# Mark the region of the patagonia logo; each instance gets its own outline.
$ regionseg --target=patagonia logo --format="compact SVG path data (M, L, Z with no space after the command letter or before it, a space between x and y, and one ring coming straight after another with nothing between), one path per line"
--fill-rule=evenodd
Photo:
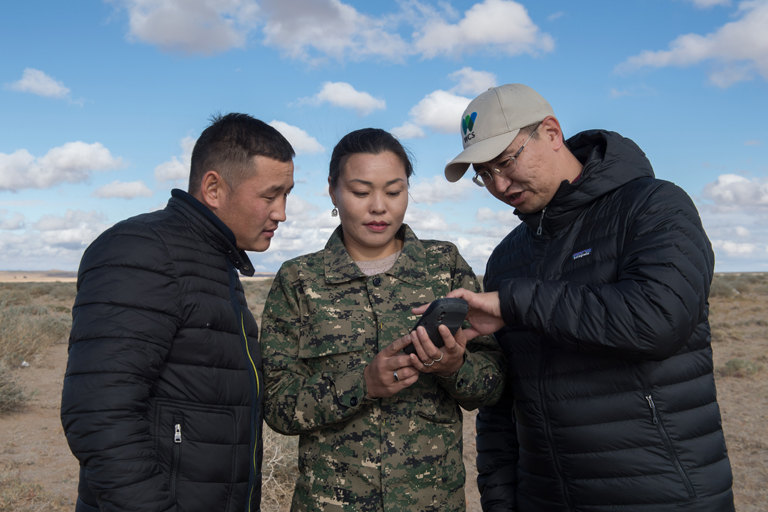
M590 255L591 253L591 248L584 250L573 254L572 256L574 260L576 260Z
M465 144L470 140L474 138L474 133L472 133L477 116L477 111L470 114L472 115L468 115L461 120L461 125L462 131L464 135L464 142Z

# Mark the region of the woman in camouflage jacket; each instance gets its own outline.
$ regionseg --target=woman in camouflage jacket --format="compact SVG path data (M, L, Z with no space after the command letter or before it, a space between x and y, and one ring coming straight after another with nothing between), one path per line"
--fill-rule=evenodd
M330 167L330 194L342 220L323 250L284 262L276 277L264 309L261 345L266 382L265 419L274 430L289 435L300 435L298 477L291 510L413 511L418 510L463 511L465 474L462 456L462 407L469 410L495 402L503 391L505 363L496 342L484 336L467 343L461 329L453 336L445 329L445 346L438 350L423 333L408 335L418 318L411 310L459 288L479 289L475 275L452 243L428 240L420 241L403 221L408 199L407 188L412 169L407 153L396 139L383 130L365 129L347 134L334 149ZM418 353L408 356L399 350L413 341Z

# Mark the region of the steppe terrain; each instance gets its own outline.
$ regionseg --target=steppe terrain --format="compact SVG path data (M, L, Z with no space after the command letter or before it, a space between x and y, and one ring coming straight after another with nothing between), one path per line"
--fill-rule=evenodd
M0 512L72 511L76 497L78 464L68 449L59 420L59 403L67 353L66 341L75 289L75 273L58 274L27 272L0 272ZM738 512L763 512L768 510L768 335L768 274L717 274L713 284L710 302L714 352L719 401L723 415L723 424L734 472L734 488ZM295 475L296 439L269 433L265 448L264 511L286 511ZM467 499L469 512L480 511L479 501L474 482L474 415L468 412L465 416L465 462L468 472ZM260 316L271 280L262 277L245 281L248 302L255 315Z

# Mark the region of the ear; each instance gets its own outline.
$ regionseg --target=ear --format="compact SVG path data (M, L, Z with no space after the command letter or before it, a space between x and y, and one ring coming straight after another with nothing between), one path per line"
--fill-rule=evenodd
M541 126L539 132L541 138L551 144L552 149L556 151L564 145L563 134L558 120L553 116L548 116L541 122Z
M210 209L215 212L223 205L227 198L229 191L228 186L217 171L211 170L206 172L202 179L198 199Z
M328 181L328 192L334 206L336 208L335 190L331 183L331 179L329 176Z

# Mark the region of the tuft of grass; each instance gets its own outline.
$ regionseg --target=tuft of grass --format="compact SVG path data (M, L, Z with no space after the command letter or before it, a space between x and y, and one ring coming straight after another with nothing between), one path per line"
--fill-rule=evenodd
M715 371L718 376L723 377L734 377L738 378L747 377L751 377L758 372L762 370L763 366L761 364L748 360L739 358L735 358L726 362L723 366L716 369Z
M67 499L62 499L44 490L42 485L21 481L18 470L8 467L0 473L0 512L32 512L47 511L56 512L73 510L73 504Z
M23 361L32 358L35 354L56 342L66 339L71 326L71 319L68 313L52 311L47 307L27 305L23 306L6 306L0 302L0 360L12 366L17 366Z
M17 380L9 368L5 364L0 364L0 415L19 409L28 402L29 396L25 393L23 388L18 384Z
M265 512L278 512L284 510L291 501L296 480L299 475L297 462L298 454L298 436L285 436L275 432L265 426L263 433L262 500L261 509Z

